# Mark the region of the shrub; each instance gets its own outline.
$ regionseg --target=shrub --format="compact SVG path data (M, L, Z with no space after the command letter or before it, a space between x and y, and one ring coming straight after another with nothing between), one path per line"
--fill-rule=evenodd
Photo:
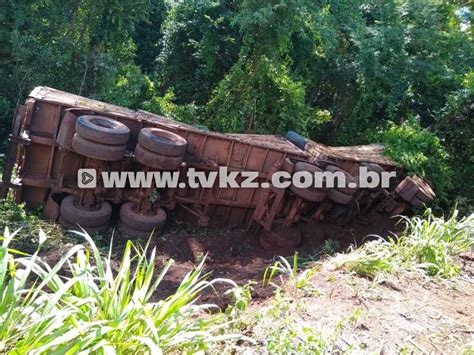
M152 297L172 264L172 259L167 263L159 274L155 274L154 258L155 249L147 259L145 250L141 250L128 241L117 272L113 272L110 250L105 261L91 238L86 233L77 233L85 238L89 246L75 245L52 268L38 257L38 251L32 256L15 257L9 245L14 236L6 228L0 250L0 340L0 352L28 353L35 352L75 353L79 351L105 353L147 352L156 353L175 351L193 351L205 349L212 344L235 336L220 336L219 331L225 325L220 314L202 317L202 313L212 309L215 305L195 303L197 297L205 289L218 282L232 282L228 280L218 280L207 281L203 271L204 260L185 276L175 293L163 300L154 301ZM46 236L40 231L40 244L44 243Z
M46 232L53 237L47 239L42 246L42 250L56 248L60 245L70 242L75 242L75 238L72 238L71 234L66 233L64 229L58 224L48 221L40 220L41 209L27 210L24 203L15 203L10 195L7 198L0 201L0 230L3 230L7 226L12 229L18 230L14 238L11 242L12 247L28 253L34 253L38 242L38 237L42 230Z
M434 184L437 194L443 196L452 186L452 180L453 172L448 162L449 157L439 138L433 133L421 127L416 120L408 120L399 125L391 123L379 130L368 134L369 141L383 143L385 147L385 154L395 161L405 167L409 175L417 174L428 179Z
M350 253L337 255L331 262L337 268L345 268L363 276L373 277L379 272L393 272L399 270L419 271L429 276L438 276L446 278L452 277L460 271L453 257L474 246L474 214L458 219L458 213L456 209L449 218L437 217L436 218L428 208L423 217L417 216L410 218L405 217L406 227L400 238L392 238L387 241L381 238L366 243L360 248Z

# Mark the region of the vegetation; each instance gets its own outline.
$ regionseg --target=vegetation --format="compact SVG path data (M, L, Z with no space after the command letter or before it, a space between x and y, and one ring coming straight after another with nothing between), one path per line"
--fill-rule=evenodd
M414 173L420 173L433 181L445 207L461 196L468 207L473 198L472 183L474 147L472 137L473 98L474 36L472 23L474 6L468 2L425 0L381 1L283 1L277 0L173 1L163 0L120 2L82 0L66 3L55 0L6 0L0 10L0 110L1 136L6 138L15 107L35 85L44 85L134 108L141 108L222 131L283 133L290 128L326 144L360 144L380 141L388 146L387 153Z
M0 201L0 230L4 230L7 227L16 231L14 239L10 241L10 246L14 248L30 254L36 251L39 236L41 231L45 231L48 234L54 236L54 238L49 238L42 243L42 250L45 251L57 248L64 244L77 242L77 238L63 229L61 225L53 222L40 219L40 210L32 210L26 211L24 203L16 204L10 195L9 197Z
M403 165L409 175L416 174L420 176L429 178L435 186L439 196L446 197L445 193L453 187L454 168L449 163L449 156L440 139L433 133L426 129L422 128L417 120L408 120L396 126L393 122L388 122L387 125L376 132L371 132L372 136L368 139L373 142L384 142L386 154Z
M209 280L210 275L203 272L206 257L198 261L196 268L188 273L169 297L159 297L162 282L174 262L169 259L158 273L155 269L155 250L148 252L128 240L120 260L113 259L112 246L102 252L87 233L75 233L86 243L69 246L56 264L50 265L42 258L40 252L50 239L57 238L56 231L49 229L50 238L39 228L36 239L30 236L28 244L35 243L38 247L32 256L11 248L20 231L10 233L8 227L4 230L0 250L0 352L23 353L34 351L38 353L86 351L96 353L114 352L121 353L138 351L148 353L208 350L218 351L252 347L258 351L277 353L299 352L324 353L338 350L337 342L346 326L355 322L360 315L359 307L339 320L334 327L325 328L315 327L305 320L308 308L314 297L319 297L320 293L313 281L324 265L353 272L365 277L374 278L387 273L410 273L445 279L455 277L460 270L456 255L474 246L474 215L458 218L457 210L448 218L436 217L428 210L423 217L406 218L407 227L399 238L384 240L380 238L367 242L358 249L331 256L324 263L304 261L302 270L297 253L291 262L281 256L264 272L263 285L274 289L274 298L263 307L251 308L253 280L242 287L227 279ZM218 283L228 285L226 293L234 299L224 311L213 305L198 302L200 295ZM10 212L9 218L35 226L35 217L24 216L22 208ZM325 253L331 254L340 247L334 240L324 245Z
M289 128L325 144L340 145L384 142L388 156L406 167L409 173L422 175L433 183L445 211L457 202L460 209L447 218L434 215L429 209L423 217L404 218L408 226L400 237L375 238L357 249L337 254L341 246L334 240L326 240L320 253L327 254L327 265L369 278L407 272L431 278L449 279L459 274L458 254L474 247L473 183L474 165L473 112L474 108L474 4L460 1L415 0L361 1L260 0L186 1L156 0L112 1L4 0L0 9L0 122L1 154L5 149L14 109L36 85L43 85L137 109L143 109L203 127L223 131L284 134ZM157 299L164 278L174 262L167 262L159 273L155 270L154 253L128 242L116 268L110 246L104 253L94 237L79 233L85 244L70 245L58 263L50 265L41 258L41 252L58 244L78 242L56 224L40 221L38 212L26 213L24 207L8 199L0 202L0 228L5 228L0 248L0 353L58 353L84 351L95 353L230 351L249 345L258 351L273 353L322 353L336 351L336 343L345 325L359 317L359 309L328 330L305 323L306 297L317 297L319 292L312 282L321 264L306 263L303 271L296 254L292 262L280 257L266 271L262 283L275 291L271 303L250 310L252 282L239 287L230 280L213 280L203 271L205 258L185 276L172 295ZM200 294L224 282L233 301L225 310L197 302Z
M11 234L6 228L0 252L0 351L5 352L25 353L33 351L37 353L74 353L80 351L101 353L146 351L150 353L159 353L163 351L205 349L211 344L231 338L231 335L219 336L219 330L226 324L218 316L205 318L197 316L211 309L212 305L198 305L194 303L197 295L217 282L233 283L228 280L207 281L202 271L204 261L186 275L174 294L161 301L153 301L152 297L172 263L171 259L159 274L155 274L154 251L148 257L129 241L126 246L119 268L114 274L111 262L111 251L104 260L91 238L86 234L81 234L88 242L88 249L81 245L73 246L55 266L51 267L35 254L29 256L8 248L16 233ZM41 230L39 241L40 245L45 242L46 236ZM61 274L64 267L68 270L67 276Z
M408 224L401 236L386 240L379 237L375 240L366 242L363 246L346 254L339 254L332 262L336 268L342 268L353 271L362 276L374 277L380 273L404 271L416 271L427 275L448 278L458 274L460 268L455 260L457 255L474 247L474 214L458 219L458 213L456 209L449 218L437 217L428 209L423 217L416 216L411 218L403 218Z

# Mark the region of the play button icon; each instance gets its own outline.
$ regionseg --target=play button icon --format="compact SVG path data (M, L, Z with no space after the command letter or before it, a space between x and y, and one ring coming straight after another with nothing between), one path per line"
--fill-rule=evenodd
M79 169L78 172L77 179L77 183L79 188L95 188L97 184L96 177L96 170L94 169Z

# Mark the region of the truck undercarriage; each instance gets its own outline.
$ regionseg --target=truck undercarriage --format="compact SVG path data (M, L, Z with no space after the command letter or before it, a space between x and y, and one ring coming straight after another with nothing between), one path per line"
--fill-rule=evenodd
M143 111L136 111L104 103L45 87L36 87L24 103L18 107L14 118L1 189L3 199L12 190L16 202L25 202L28 208L44 206L43 215L45 219L57 221L65 226L101 232L109 228L113 220L113 210L120 210L116 228L130 238L159 234L171 210L177 217L198 225L245 226L250 230L261 231L261 244L267 248L296 247L301 239L293 226L322 221L343 225L374 210L391 216L399 214L409 207L421 208L436 196L430 185L419 177L406 177L404 169L383 155L383 146L331 147L317 143L290 132L286 138L273 135L227 134L212 132ZM77 171L83 168L92 168L98 172L121 171L178 171L183 180L189 168L208 174L224 166L230 171L253 171L258 173L257 183L269 182L269 188L223 188L216 185L209 188L127 188L106 188L100 181L95 188L79 188L77 181ZM341 172L356 185L352 188L278 188L270 184L273 173L282 170L294 175L298 171ZM379 175L386 171L396 171L396 177L390 180L390 187L370 189L359 187L359 167Z

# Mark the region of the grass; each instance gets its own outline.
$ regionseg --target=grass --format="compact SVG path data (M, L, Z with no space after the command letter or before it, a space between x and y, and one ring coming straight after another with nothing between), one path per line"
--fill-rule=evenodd
M119 260L113 260L111 246L104 252L87 233L76 233L76 237L85 242L71 247L57 264L51 266L41 259L40 251L48 242L47 233L38 227L40 222L37 216L23 214L23 209L19 206L3 210L16 227L23 226L23 230L12 233L5 229L0 250L0 353L75 353L81 351L100 354L107 353L147 353L208 351L219 352L252 351L278 354L295 353L329 353L338 349L336 344L345 325L357 319L359 311L341 320L335 327L324 329L309 322L307 316L309 307L320 294L311 280L321 267L321 263L302 267L297 253L291 261L280 256L263 274L263 285L273 289L273 298L261 306L251 307L253 282L240 286L227 279L210 279L210 275L203 272L205 257L183 279L173 294L165 299L158 300L154 298L174 261L169 261L159 270L155 269L155 250L150 252L128 241ZM376 278L379 274L413 271L434 277L449 278L459 273L456 255L473 247L474 215L459 219L456 210L449 218L436 217L428 210L423 217L405 218L406 228L400 237L386 240L378 237L358 248L331 257L325 262L337 269L345 269L365 277ZM212 304L199 304L199 297L206 290L212 289L216 283L224 283L231 287L225 292L234 299L224 312ZM14 240L28 235L37 231L37 237L28 237L39 247L30 255L14 249ZM335 243L329 242L324 245L325 254L332 254L340 247Z
M317 271L315 267L308 268L304 270L300 270L298 266L298 253L294 253L292 265L286 258L279 256L277 261L265 270L263 277L263 284L267 286L270 285L274 286L278 290L283 291L288 295L296 299L301 293L308 294L315 292L312 287L310 280L311 278ZM279 279L279 284L272 281L276 275Z
M38 257L38 252L29 256L8 248L16 233L10 233L6 228L0 251L0 352L23 353L75 353L81 351L96 353L133 353L138 352L153 353L203 350L216 343L236 338L233 334L223 334L222 329L227 326L222 314L202 316L217 306L210 304L197 304L196 300L203 291L220 281L235 286L232 281L223 279L207 280L207 275L203 274L203 261L192 271L185 276L175 293L163 300L154 302L152 297L172 264L171 260L156 274L154 263L154 249L148 259L144 250L140 250L129 241L126 246L118 269L114 274L111 259L111 251L104 259L87 233L79 233L88 242L88 249L81 245L74 245L53 268ZM46 235L40 231L40 245L46 241Z
M251 349L257 353L284 354L318 354L331 353L336 350L335 343L344 325L344 321L342 321L334 328L323 329L315 326L303 318L306 311L306 302L302 301L295 302L293 298L281 290L277 290L270 304L252 313L247 314L247 327L251 329L252 337L257 340Z
M27 211L24 203L15 203L11 194L9 197L0 201L0 231L7 227L11 230L18 230L14 238L10 243L12 247L20 249L24 252L34 253L38 244L38 237L41 231L46 232L50 237L42 244L42 250L54 249L64 244L77 242L78 238L64 230L59 224L41 219L41 208Z
M334 257L331 262L334 268L342 268L353 271L362 276L373 277L380 273L403 271L416 271L428 276L433 276L445 278L449 278L458 274L460 270L455 258L459 254L470 249L474 246L474 214L458 219L458 214L456 210L447 218L434 216L429 208L423 216L416 216L411 218L403 217L406 223L406 228L400 237L394 237L387 240L379 237L375 240L365 243L362 247Z

